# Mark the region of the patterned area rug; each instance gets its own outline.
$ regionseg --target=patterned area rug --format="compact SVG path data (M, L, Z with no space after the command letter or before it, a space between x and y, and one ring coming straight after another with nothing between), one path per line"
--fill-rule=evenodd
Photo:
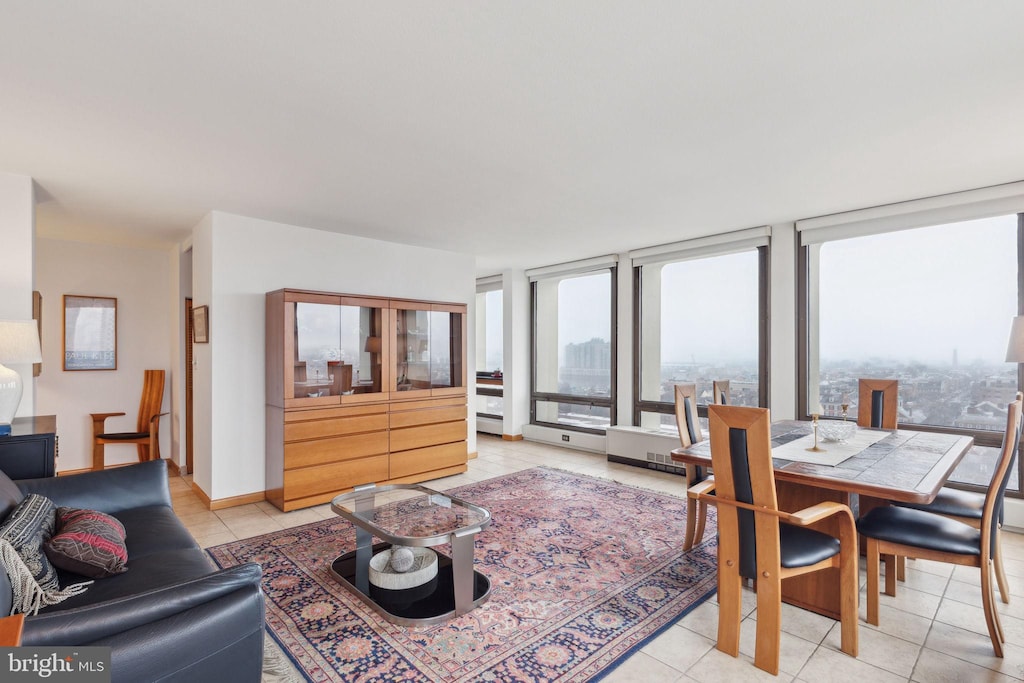
M209 552L221 568L252 560L263 564L268 632L310 681L583 681L598 678L712 594L715 589L716 552L713 508L709 510L709 539L686 554L681 549L685 526L685 500L616 483L540 467L453 489L452 494L490 509L493 523L476 537L476 568L492 580L490 600L468 614L439 625L412 628L392 625L347 592L329 573L332 560L355 547L354 527L343 519L324 521L211 548ZM448 545L435 548L449 554Z

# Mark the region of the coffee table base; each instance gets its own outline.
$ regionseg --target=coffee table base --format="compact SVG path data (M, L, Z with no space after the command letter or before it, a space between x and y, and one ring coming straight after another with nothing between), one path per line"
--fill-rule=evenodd
M356 550L337 557L331 566L331 573L344 587L390 622L405 626L429 625L443 622L456 616L453 574L451 558L438 552L438 571L437 576L421 586L399 590L382 589L369 583L367 571L357 578ZM474 570L472 609L488 601L490 590L490 581L486 576ZM372 555L392 547L389 543L373 544Z

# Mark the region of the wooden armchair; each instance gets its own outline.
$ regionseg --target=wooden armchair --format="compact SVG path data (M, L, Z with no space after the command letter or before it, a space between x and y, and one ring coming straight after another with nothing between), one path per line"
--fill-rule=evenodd
M982 606L995 657L1002 657L1005 639L995 601L992 578L1005 490L1021 439L1021 402L1020 397L1008 406L1006 428L1001 453L984 500L980 523L975 526L931 511L898 506L886 506L874 508L857 522L858 531L866 540L867 572L867 622L874 625L879 625L880 557L886 556L910 557L979 568ZM886 562L885 592L895 596L896 579L890 563Z
M851 508L837 502L822 502L798 512L785 512L778 509L770 442L770 418L768 409L713 405L708 408L712 461L715 477L689 488L688 497L717 504L719 537L718 560L718 597L719 603L718 650L738 657L742 614L742 578L754 579L757 598L755 666L773 674L778 674L781 624L781 581L790 577L831 568L839 568L841 628L841 651L856 658L858 651L858 541ZM834 516L839 538L808 527Z
M164 390L165 370L146 370L137 421L137 428L136 432L116 433L105 433L105 420L109 417L125 416L125 412L103 413L91 413L93 434L93 470L102 470L104 466L104 448L106 444L137 444L139 462L160 459L159 442L159 426L160 418L168 413L160 412Z
M687 448L703 440L703 435L697 412L697 395L695 383L675 384L675 413L682 447ZM687 520L686 533L683 549L688 550L703 538L708 503L694 499L687 499ZM705 480L708 474L705 468L694 465L686 465L687 488Z
M897 429L898 409L898 380L888 379L860 379L858 397L858 426L862 427L891 430Z
M713 398L712 403L715 405L727 405L731 403L730 396L730 380L715 380L713 383Z

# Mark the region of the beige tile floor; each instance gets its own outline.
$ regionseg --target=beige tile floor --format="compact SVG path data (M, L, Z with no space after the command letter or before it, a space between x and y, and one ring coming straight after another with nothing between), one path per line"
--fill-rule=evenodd
M993 656L980 603L977 570L923 561L908 561L907 579L894 599L883 595L879 628L860 623L860 656L854 660L839 651L839 623L785 604L783 609L780 675L775 678L752 666L756 615L754 594L746 593L740 656L737 660L716 650L717 606L713 599L703 604L623 663L605 679L608 683L698 681L708 683L770 680L810 682L940 682L1024 680L1024 534L1004 533L1004 551L1013 601L998 605L1007 641L1003 660ZM508 442L481 434L478 439L479 457L470 461L467 473L435 480L428 485L442 490L540 465L546 465L682 496L682 479L678 476L606 462L605 456L527 442ZM173 478L171 489L175 511L204 548L334 516L327 505L283 514L267 501L213 512L205 509L184 478ZM865 610L862 567L861 615Z

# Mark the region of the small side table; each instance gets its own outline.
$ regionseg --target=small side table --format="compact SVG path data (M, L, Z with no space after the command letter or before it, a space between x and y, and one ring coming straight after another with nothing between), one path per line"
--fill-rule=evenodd
M24 614L17 614L10 616L0 618L0 646L5 647L16 647L21 645L21 640L24 621Z
M0 469L12 479L38 478L55 476L55 461L57 454L56 416L36 416L15 418L11 425L12 429L11 434L0 436Z

